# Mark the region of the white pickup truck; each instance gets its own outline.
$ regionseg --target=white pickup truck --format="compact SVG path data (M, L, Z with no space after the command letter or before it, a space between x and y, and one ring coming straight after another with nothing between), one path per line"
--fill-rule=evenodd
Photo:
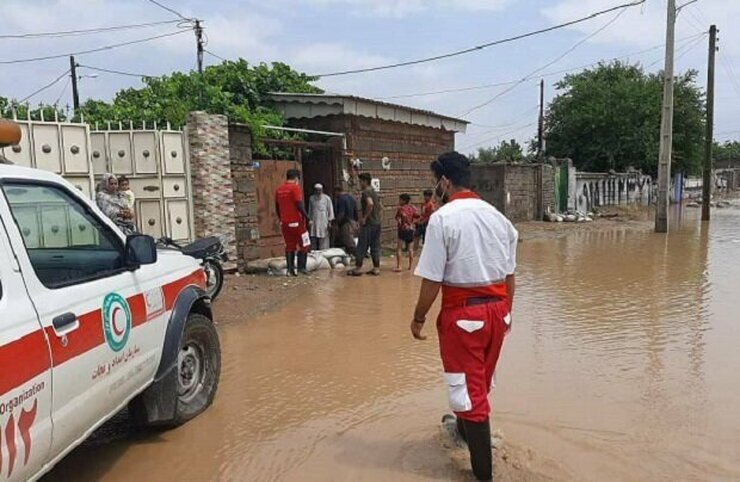
M205 287L205 275L195 259L174 251L157 251L153 239L143 235L124 236L81 192L57 175L38 170L2 164L0 158L0 481L36 480L102 424L127 405L132 420L139 424L173 426L186 422L206 409L214 398L220 374L220 348Z

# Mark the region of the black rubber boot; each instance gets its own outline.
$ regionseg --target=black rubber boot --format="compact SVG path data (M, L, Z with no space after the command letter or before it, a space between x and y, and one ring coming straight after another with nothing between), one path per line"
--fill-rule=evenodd
M306 268L307 266L307 253L302 252L298 252L297 256L298 258L298 272L304 275L309 276L310 276L310 274Z
M461 435L466 440L470 454L472 470L477 480L484 481L491 481L493 468L492 448L491 437L490 422L488 419L483 422L474 422L462 420L463 431L461 431Z
M296 268L295 264L296 258L296 252L286 252L287 270L287 276L297 276Z

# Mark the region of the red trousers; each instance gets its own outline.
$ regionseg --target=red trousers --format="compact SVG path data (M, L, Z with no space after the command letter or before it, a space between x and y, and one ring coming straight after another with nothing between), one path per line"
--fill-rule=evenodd
M281 230L286 246L286 252L308 252L310 245L310 238L305 244L304 233L306 239L308 236L305 221L302 221L294 223L281 223Z
M450 407L459 418L474 422L483 422L489 417L490 411L488 396L493 384L493 377L504 339L510 323L509 304L506 299L477 305L448 308L443 307L437 319L437 327L445 379Z

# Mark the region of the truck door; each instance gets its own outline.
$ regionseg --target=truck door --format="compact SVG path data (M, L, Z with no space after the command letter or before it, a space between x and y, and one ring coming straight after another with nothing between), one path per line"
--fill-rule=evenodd
M51 409L52 395L52 374L48 343L26 289L16 260L11 249L3 222L5 218L0 214L0 481L13 480L27 480L47 462L52 436Z
M49 342L53 368L53 414L54 431L50 457L54 459L63 455L150 383L160 360L165 324L160 322L164 313L163 295L151 265L132 271L123 268L124 239L87 204L73 188L65 184L30 180L5 181L0 186L8 203L4 207L0 199L0 214L7 219L13 219L16 225L8 228L9 239L17 246L25 246L17 256L26 284L34 295L33 302ZM38 240L28 240L24 234L38 232Z

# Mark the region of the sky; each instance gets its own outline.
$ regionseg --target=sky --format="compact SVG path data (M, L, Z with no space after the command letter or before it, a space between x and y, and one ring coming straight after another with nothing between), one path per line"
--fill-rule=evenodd
M229 60L241 57L252 63L280 61L311 75L375 66L433 56L556 25L628 2L621 0L157 0L185 16L202 19L208 42L207 51ZM615 58L641 63L650 72L663 68L667 0L647 0L643 5L618 11L566 28L444 60L383 71L323 78L316 83L327 92L363 96L430 110L471 121L466 134L457 134L456 147L466 153L510 139L525 143L536 134L539 80L545 78L546 102L558 93L554 85L568 70ZM195 41L193 33L172 23L138 29L50 39L9 39L2 35L59 31L174 20L179 18L148 0L2 0L3 23L0 27L0 96L21 99L53 81L69 68L68 58L9 64L5 61L70 53L170 33L179 34L106 51L77 55L78 64L130 73L156 75L196 68ZM740 28L740 0L699 0L682 9L677 20L676 72L697 69L701 87L706 85L708 28L713 22L720 28L716 88L715 137L720 140L740 139ZM142 85L137 77L79 69L81 97L109 100L120 89ZM58 83L31 98L30 102L71 104L71 92L65 76ZM206 65L222 62L216 57L206 53Z

